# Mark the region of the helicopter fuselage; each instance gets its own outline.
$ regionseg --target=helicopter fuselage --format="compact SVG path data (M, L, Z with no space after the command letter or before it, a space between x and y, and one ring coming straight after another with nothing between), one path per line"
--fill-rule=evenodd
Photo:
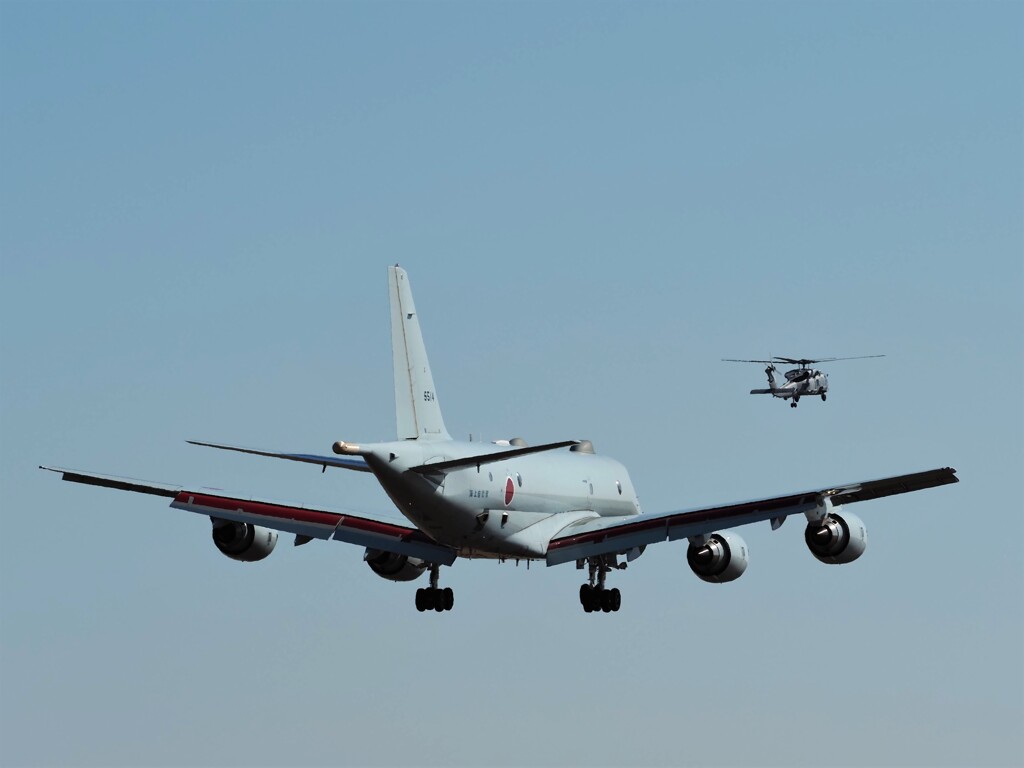
M785 372L786 383L776 386L772 381L773 396L785 399L791 398L796 399L805 395L824 395L828 389L828 378L826 374L818 370L800 369L794 369Z
M855 357L838 357L816 359L775 357L766 360L746 359L723 359L728 362L759 363L767 365L765 372L767 376L769 388L751 389L750 394L770 394L775 397L791 400L790 406L795 408L800 398L806 395L819 395L824 402L827 398L828 384L828 376L820 370L810 369L810 365L825 362L883 357L886 355L868 355ZM777 372L776 363L792 364L800 367L784 372L785 381L780 383L774 378Z
M795 408L801 397L806 396L820 396L823 401L827 399L828 379L826 374L818 370L814 370L804 367L789 370L784 373L785 382L779 383L775 377L776 369L774 365L770 365L764 370L768 377L769 389L752 390L750 394L770 394L774 397L791 400L790 406Z

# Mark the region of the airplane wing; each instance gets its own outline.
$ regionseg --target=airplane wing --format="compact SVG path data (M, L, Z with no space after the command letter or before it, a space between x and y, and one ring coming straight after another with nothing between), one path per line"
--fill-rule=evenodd
M233 446L199 441L187 440L189 444L249 454L320 465L326 469L327 466L366 472L372 471L360 456L327 456L310 454L275 452Z
M773 527L778 527L788 514L801 514L816 508L823 498L829 498L834 507L959 482L954 468L938 469L739 503L623 518L597 518L566 528L550 541L546 558L549 566L605 554L622 553L650 544L681 539L766 520L773 520Z
M61 468L40 466L40 469L61 473L63 480L171 498L171 507L220 519L257 525L309 539L333 540L411 556L450 566L456 558L456 551L436 543L416 528L337 511L319 509L213 494L208 491L194 491L183 487L82 472Z

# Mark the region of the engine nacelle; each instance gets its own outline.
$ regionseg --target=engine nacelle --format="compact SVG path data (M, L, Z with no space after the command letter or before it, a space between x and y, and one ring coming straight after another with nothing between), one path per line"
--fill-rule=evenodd
M812 554L821 562L832 564L839 564L852 562L861 556L866 548L867 541L866 528L862 520L856 515L846 512L839 514L832 512L825 520L808 523L805 532L805 541Z
M231 559L244 562L252 562L264 559L273 551L278 539L278 532L269 529L245 523L216 519L212 519L213 527L212 538L219 551Z
M427 567L427 563L420 559L385 551L367 548L365 553L364 559L374 573L383 578L397 582L412 581L421 576Z
M703 581L713 583L723 583L732 581L740 577L748 566L747 544L737 533L715 533L710 535L706 543L700 546L691 543L687 551L687 561L692 571Z

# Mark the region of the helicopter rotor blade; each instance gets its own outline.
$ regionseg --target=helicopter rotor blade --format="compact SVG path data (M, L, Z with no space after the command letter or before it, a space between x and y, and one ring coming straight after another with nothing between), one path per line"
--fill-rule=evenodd
M834 357L818 359L796 359L781 357L776 357L775 361L804 366L815 364L847 360L876 358L885 357L886 355L882 354L880 355L857 356L847 357Z
M837 361L860 359L879 358L887 356L882 354L880 355L854 356L850 357L836 357L810 361L806 362L813 363L833 362Z
M774 362L773 360L758 360L736 359L722 359L722 361L732 362L751 363L770 364Z

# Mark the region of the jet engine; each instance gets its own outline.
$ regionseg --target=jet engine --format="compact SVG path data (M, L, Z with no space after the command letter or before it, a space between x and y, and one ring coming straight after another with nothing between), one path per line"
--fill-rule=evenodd
M264 559L273 551L278 539L278 532L269 529L240 522L212 519L213 527L212 538L219 551L231 559L244 562L252 562Z
M735 580L743 574L748 564L747 547L746 543L737 533L713 533L702 546L691 543L687 551L687 561L692 571L703 581L713 583L723 583Z
M383 578L397 582L414 580L422 575L427 566L425 561L408 556L375 549L367 548L365 553L364 559L374 573Z
M833 564L849 563L855 560L863 554L867 543L866 529L862 520L854 514L845 512L841 515L832 512L824 520L808 523L805 532L805 541L812 554L821 562Z

